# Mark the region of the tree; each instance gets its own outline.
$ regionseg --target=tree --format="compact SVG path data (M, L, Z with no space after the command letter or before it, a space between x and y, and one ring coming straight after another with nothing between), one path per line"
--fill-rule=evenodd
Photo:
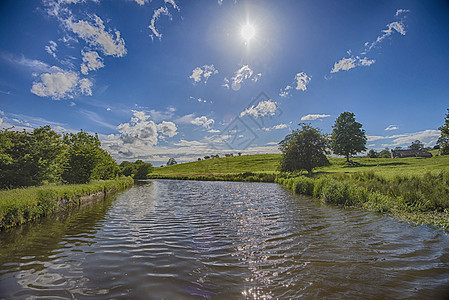
M121 171L121 174L125 176L131 176L136 173L136 169L134 164L131 162L127 161L123 161L119 166Z
M449 153L449 108L445 118L445 122L442 126L438 128L441 132L441 134L437 142L440 148L440 151L441 155L448 155Z
M379 151L378 158L391 158L391 152L389 148L385 148L385 149L380 152Z
M378 158L378 154L379 155L375 150L371 149L370 149L367 155L368 158Z
M347 112L343 112L336 120L333 127L333 131L331 137L331 148L335 154L342 155L346 156L346 161L349 162L349 158L353 155L366 150L366 146L367 139L365 134L365 130L362 129L362 124L355 121L355 117L354 113Z
M150 163L146 163L141 160L138 160L134 163L136 167L136 172L134 175L134 179L147 179L148 177L148 173L150 173L152 169L152 164Z
M284 172L285 171L306 170L310 175L314 168L330 164L325 154L326 152L327 139L321 132L319 129L314 128L309 124L298 124L302 127L299 129L293 130L291 134L287 135L279 144L282 155L280 166L280 170Z
M167 163L167 166L169 166L177 164L176 160L174 158L170 158Z
M105 150L101 149L101 143L99 140L98 135L93 136L81 130L81 131L75 134L72 133L64 135L63 140L65 144L69 147L67 164L62 175L63 180L68 183L86 183L92 180L102 180L114 178L118 173L120 169L116 163L112 158Z
M417 140L415 140L409 147L410 150L423 150L424 146L424 145L421 141Z

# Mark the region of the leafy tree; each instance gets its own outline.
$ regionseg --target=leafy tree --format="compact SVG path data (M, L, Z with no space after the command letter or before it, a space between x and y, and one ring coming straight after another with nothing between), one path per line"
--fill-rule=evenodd
M368 158L378 158L378 154L379 155L375 150L371 149L370 149L367 155Z
M424 145L421 141L417 140L415 140L409 147L410 150L423 150L424 146Z
M309 124L300 124L301 128L292 131L292 133L288 135L279 143L279 147L282 153L280 168L281 171L285 171L306 170L310 175L314 168L330 164L325 154L326 152L327 139L321 132L319 129L314 128Z
M116 163L106 151L100 148L101 144L98 138L98 135L93 136L83 131L81 131L76 134L65 134L63 138L64 143L69 147L68 154L67 164L62 175L63 180L69 183L86 183L91 180L100 179L110 179L116 176L119 170L119 169Z
M379 153L378 157L381 158L391 158L391 153L389 148L386 148L380 152Z
M136 172L134 176L135 179L147 179L148 177L148 173L150 173L152 169L152 164L150 163L146 163L141 160L139 160L134 163L136 167Z
M441 134L437 142L440 148L440 153L443 155L448 155L449 153L449 108L445 118L445 122L442 126L438 128L441 132Z
M131 176L136 173L136 169L134 164L131 162L127 161L123 161L119 166L121 171L121 174L125 176Z
M176 160L174 158L170 158L167 163L167 166L169 166L177 164Z
M55 132L48 126L44 126L33 130L33 132L4 130L0 132L0 188L39 185L48 182L60 182L65 160L65 152L66 148L63 144L60 135Z
M355 121L355 117L354 113L347 112L343 112L336 120L333 127L333 131L331 137L331 148L335 154L342 155L346 156L346 161L349 162L349 158L353 155L366 150L366 146L367 139L365 134L365 130L362 129L362 124Z

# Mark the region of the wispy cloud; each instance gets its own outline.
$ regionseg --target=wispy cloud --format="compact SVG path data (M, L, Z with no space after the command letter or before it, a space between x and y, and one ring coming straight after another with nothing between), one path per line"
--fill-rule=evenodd
M397 130L400 128L396 125L390 125L384 129L386 130L384 131L390 131Z
M330 117L330 115L324 114L307 114L309 115L302 116L301 119L303 121L315 120L325 118Z
M153 33L149 36L153 39L155 37L159 38L160 41L162 37L162 33L160 33L156 28L156 23L160 17L161 16L168 16L172 21L172 15L170 14L167 6L161 6L161 7L154 11L152 18L151 17L149 28L152 32ZM164 3L168 3L172 5L175 10L180 11L180 9L175 2L176 1L170 0L164 0Z
M423 131L419 131L417 132L400 134L387 136L367 136L367 140L370 142L383 141L382 146L385 147L408 146L415 140L419 140L424 143L426 147L434 146L436 142L440 136L441 132L438 130L425 130Z
M235 92L236 91L240 90L241 86L245 81L250 79L254 82L256 82L261 78L262 74L263 73L258 73L254 76L253 77L254 72L248 65L244 65L235 72L234 76L229 79L226 76L224 79L224 83L222 86L227 88L228 89L232 88Z
M83 58L82 59L83 63L81 65L81 73L85 75L87 75L89 71L91 71L99 69L104 67L103 59L100 57L96 51L88 51L86 52L82 51Z

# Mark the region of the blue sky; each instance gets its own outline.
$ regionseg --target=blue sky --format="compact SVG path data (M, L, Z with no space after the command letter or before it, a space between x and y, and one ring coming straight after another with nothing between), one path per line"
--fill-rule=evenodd
M206 155L232 153L278 153L277 144L301 122L308 122L329 134L339 114L345 111L353 112L368 134L368 147L379 150L386 147L407 146L417 138L430 147L435 144L449 104L449 2L441 0L423 1L324 1L247 1L115 0L63 0L11 1L0 3L0 127L5 128L27 129L49 124L58 132L86 131L99 134L104 148L118 161L142 159L157 165L163 164L172 156L180 162L195 160ZM254 33L251 37L242 35L243 27Z

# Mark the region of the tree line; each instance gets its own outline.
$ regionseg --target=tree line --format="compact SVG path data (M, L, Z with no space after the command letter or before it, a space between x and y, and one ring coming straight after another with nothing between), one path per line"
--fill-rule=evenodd
M77 133L58 134L47 125L37 128L30 132L5 129L0 131L0 189L22 187L54 183L80 184L89 182L93 180L106 180L115 178L119 175L124 174L123 170L116 162L107 151L101 148L101 143L97 134L93 135L81 130ZM136 162L133 171L125 173L131 175L138 174L138 177L144 177L142 173L151 171L151 164Z
M280 168L280 172L288 172L304 170L311 174L314 168L322 166L328 165L329 161L326 155L331 151L335 154L344 156L348 165L353 163L349 160L353 155L367 150L366 145L367 139L365 131L362 127L362 124L356 121L354 113L348 112L343 112L336 120L331 135L324 135L319 129L313 127L309 124L300 123L301 128L293 130L291 134L287 135L279 144L279 148L282 153ZM440 149L440 155L449 155L449 108L445 118L445 123L439 128L441 135L436 144L436 148ZM390 157L390 152L388 148L378 153L374 150L370 150L367 156L372 158L383 157ZM409 149L416 150L423 150L424 146L418 139L409 146Z

